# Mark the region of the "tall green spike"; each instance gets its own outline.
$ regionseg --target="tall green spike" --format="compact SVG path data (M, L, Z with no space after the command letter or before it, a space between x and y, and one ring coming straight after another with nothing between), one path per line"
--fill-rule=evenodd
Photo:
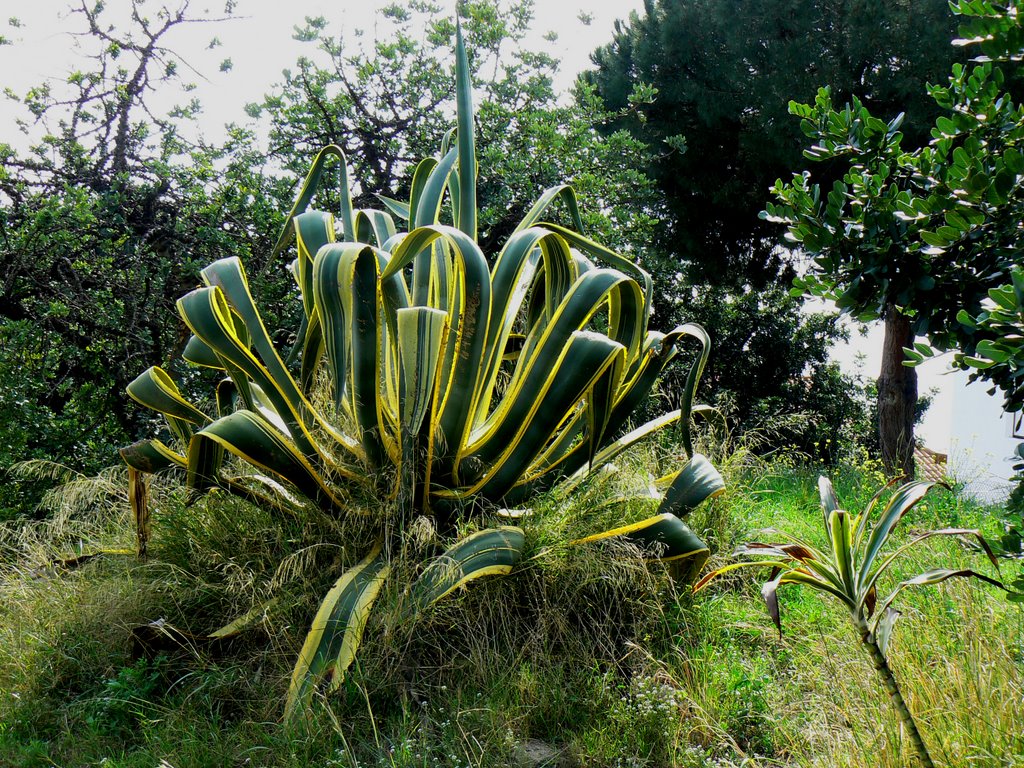
M459 171L459 185L460 189L458 219L458 228L475 240L477 236L476 161L475 152L474 121L472 98L472 84L467 55L461 31L461 22L456 18L456 83Z

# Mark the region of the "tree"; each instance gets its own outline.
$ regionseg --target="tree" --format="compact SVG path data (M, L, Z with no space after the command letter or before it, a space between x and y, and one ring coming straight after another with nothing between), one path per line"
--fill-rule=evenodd
M831 463L838 458L838 451L857 437L850 428L866 419L863 402L849 395L855 384L828 360L831 342L843 332L834 313L801 313L798 302L781 286L769 286L759 291L731 292L720 286L704 286L694 290L685 305L674 307L668 316L677 323L687 318L713 330L714 338L706 376L714 403L730 424L751 438L751 444L771 451L787 445ZM672 393L684 383L670 372L665 390ZM826 442L821 435L832 438Z
M68 74L63 84L36 86L23 95L6 93L26 111L19 122L28 150L0 143L0 416L0 465L27 458L51 458L91 471L114 462L116 448L136 438L146 426L124 401L123 390L137 366L173 359L182 342L180 330L161 321L176 298L197 280L198 265L221 250L256 254L267 251L279 217L261 194L244 194L239 189L259 187L260 165L241 155L231 164L222 150L184 139L183 128L201 113L189 94L188 65L169 46L168 39L179 30L213 24L221 18L191 11L188 3L149 7L135 1L124 16L84 1L72 10L84 56L81 68ZM185 103L165 114L152 107L154 93L171 94L177 89ZM0 516L32 502L6 484ZM229 165L223 176L212 173L215 162Z
M823 375L813 349L823 348L836 338L835 325L803 319L802 300L781 298L796 274L787 251L778 247L777 232L759 217L765 189L800 165L803 136L797 123L787 118L787 101L796 94L812 95L824 83L846 98L857 94L874 109L907 112L912 127L927 125L939 110L923 89L924 82L942 77L959 54L947 44L955 28L943 0L850 3L833 0L774 0L755 3L748 0L647 0L643 11L616 27L612 42L593 53L594 70L584 75L613 115L603 130L625 130L648 145L650 164L646 169L664 198L659 212L666 221L644 263L653 274L681 276L677 286L666 285L665 299L674 320L684 316L721 328L712 369L759 371L728 386L742 404L736 415L763 413L767 402L808 410L817 406L798 397L794 379ZM728 314L730 305L751 301L749 292L772 294L761 307L769 324L801 329L801 334L777 337L777 358L791 362L789 379L771 377L773 358L744 355L731 359L727 350L743 350L744 333L712 323L707 315ZM819 335L812 348L798 344L813 328ZM766 387L754 390L751 379Z
M541 190L564 181L573 185L580 197L588 231L614 248L634 250L648 242L655 222L650 214L652 183L638 169L645 164L643 145L622 131L601 135L592 126L606 117L599 103L587 89L575 103L561 104L552 82L559 61L524 44L533 18L533 0L481 0L463 4L463 20L478 107L480 229L485 250L504 241L518 222L513 212L530 206ZM361 35L334 34L324 18L308 18L295 35L312 49L285 73L284 81L259 103L249 106L250 115L265 121L269 130L268 156L299 177L320 147L337 144L350 160L352 178L361 179L353 194L356 207L378 207L378 196L405 197L409 191L416 159L434 154L448 125L443 107L454 86L451 72L443 64L454 42L455 24L437 5L417 1L383 8L372 42ZM327 192L324 205L336 204Z
M879 421L883 455L887 468L909 477L913 471L913 407L916 396L916 374L903 360L917 333L941 349L960 349L962 366L979 350L994 349L982 317L990 291L1008 281L1020 247L1019 223L1024 212L1024 155L1019 147L1024 136L1024 112L1007 90L1002 70L986 60L971 68L955 63L947 85L929 87L929 94L941 110L926 146L905 150L902 114L884 122L855 98L843 109L835 110L829 89L821 89L813 105L791 103L791 111L802 118L803 131L816 142L806 157L843 169L827 195L807 170L772 189L779 205L768 204L764 219L787 225L787 239L812 256L808 274L796 281L796 291L833 298L840 308L863 319L882 318L886 324L882 371L879 381ZM1003 12L1016 6L1015 0L1006 6L961 3L953 8L958 14L981 17L963 28L960 44L981 45L984 59L995 50L1020 54L1017 16Z
M612 112L622 111L606 125L607 130L625 129L651 147L650 174L664 194L669 223L659 244L674 272L680 261L695 281L759 287L788 277L773 228L758 219L765 190L778 178L800 166L802 140L798 125L787 118L787 101L802 94L809 99L819 87L827 84L838 99L858 95L868 107L881 113L906 111L910 127L923 126L917 140L938 110L923 89L923 84L943 77L959 54L947 45L954 31L945 0L869 0L853 3L837 0L645 0L644 13L633 13L628 23L617 23L613 40L593 54L595 69L584 76Z

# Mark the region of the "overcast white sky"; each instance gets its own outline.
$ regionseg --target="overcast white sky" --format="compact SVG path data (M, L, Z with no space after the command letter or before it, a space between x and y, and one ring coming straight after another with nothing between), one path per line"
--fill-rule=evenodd
M258 100L281 80L281 72L309 49L291 39L293 28L307 16L325 16L331 30L361 30L372 37L376 12L392 0L237 0L234 20L212 26L179 28L168 43L209 79L199 80L196 95L205 108L204 130L217 131L227 122L244 120L244 105ZM22 93L29 87L51 80L57 85L74 67L82 54L71 31L81 28L81 22L69 13L72 0L37 0L28 4L4 0L0 18L0 33L15 44L0 47L0 86ZM562 60L558 89L568 89L578 73L589 66L589 52L611 39L613 22L642 7L642 0L542 0L536 4L533 47L550 52ZM858 352L867 355L861 371L868 377L877 377L881 336L880 327L866 339L855 333L851 344L835 350L835 356L848 372L856 371ZM937 400L922 431L927 443L939 450L948 450L951 403L947 394ZM22 143L13 122L16 112L12 104L0 98L0 142ZM949 389L942 374L946 367L945 361L934 361L920 369L922 393L935 386ZM111 21L126 14L127 0L106 0ZM224 0L191 0L192 9L222 9ZM218 71L219 62L228 56L234 68L226 75ZM214 35L224 44L211 52L206 46ZM17 18L22 26L14 28L6 22L9 15ZM549 30L559 33L555 42L543 40ZM578 17L583 12L593 17L587 26ZM148 7L159 8L158 0L148 0Z

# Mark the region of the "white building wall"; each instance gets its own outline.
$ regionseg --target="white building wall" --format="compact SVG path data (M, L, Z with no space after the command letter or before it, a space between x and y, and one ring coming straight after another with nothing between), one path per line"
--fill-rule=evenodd
M1005 500L1013 486L1011 482L1014 449L1024 438L1013 438L1013 416L1002 411L1002 396L998 392L993 396L986 394L989 387L983 380L969 385L967 372L949 368L951 355L947 354L919 365L919 393L926 394L934 390L933 401L915 435L927 448L948 455L948 470L951 478L964 484L965 492L985 503L999 503ZM870 323L864 335L853 326L849 343L838 345L832 356L847 373L876 378L880 367L883 330L882 323Z
M1014 416L1002 410L1002 395L997 392L994 396L988 394L989 385L981 381L968 385L968 373L956 370L950 377L952 388L951 439L949 460L950 476L964 484L965 492L983 502L995 503L1004 502L1013 486L1012 477L1013 452L1022 438L1014 438Z

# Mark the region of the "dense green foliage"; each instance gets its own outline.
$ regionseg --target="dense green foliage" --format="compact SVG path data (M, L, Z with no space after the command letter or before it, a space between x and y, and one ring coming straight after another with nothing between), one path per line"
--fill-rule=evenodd
M584 76L615 116L605 124L608 130L625 130L649 146L646 169L661 194L658 211L667 221L645 263L655 275L685 274L688 280L662 286L672 320L685 317L710 325L710 318L746 301L748 292L769 297L760 308L767 323L801 330L776 337L777 356L750 355L744 360L726 351L744 344L745 336L725 325L718 353L723 373L746 365L753 385L729 387L741 428L760 427L750 417L770 410L769 403L786 404L774 417L793 411L813 413L826 420L840 409L834 404L823 413L820 402L794 396L801 373L816 381L836 376L821 367L816 351L838 338L831 324L805 320L799 299L782 297L796 273L771 224L757 218L771 183L799 168L804 137L798 122L787 118L787 103L794 97L810 98L824 84L839 98L857 97L880 114L904 112L910 142L925 141L930 123L940 111L925 89L925 83L944 80L951 63L966 56L948 44L956 29L945 1L840 3L823 0L776 0L756 3L713 0L649 0L643 10L617 26L613 41L593 54L596 68ZM783 377L773 367L778 360L803 363ZM709 284L697 298L687 294L688 286ZM712 360L712 376L720 362Z
M652 147L650 171L663 195L670 223L659 242L667 259L687 269L690 277L713 282L760 287L773 282L783 266L774 229L758 219L766 189L779 177L800 166L802 138L798 125L786 116L789 99L810 98L819 87L829 85L838 99L860 96L877 113L906 112L918 139L938 111L924 90L924 84L942 79L959 55L947 45L955 30L945 0L852 3L829 0L771 0L764 2L721 0L646 0L644 13L633 13L628 23L617 24L613 41L593 54L596 69L586 75L610 110L626 110L608 126L626 130Z
M1019 260L1023 159L1019 145L1024 132L1024 109L1015 100L1002 69L988 60L992 54L1013 59L1020 28L1018 16L987 4L960 3L953 10L967 18L960 43L982 49L984 61L974 66L954 65L947 84L931 86L928 93L942 113L935 121L926 146L904 146L906 115L877 117L856 97L842 109L835 109L830 89L820 90L813 104L792 103L791 109L814 144L805 154L811 159L828 163L822 183L805 172L773 188L779 204L766 206L765 220L786 224L787 238L813 257L809 272L796 281L797 290L834 299L839 307L863 319L885 318L886 338L879 389L883 452L890 467L909 471L912 430L911 413L917 381L899 365L918 334L941 349L959 349L958 363L1004 388L1010 405L1020 401L1018 377L1012 349L1000 346L999 337L1015 334L1013 289L991 293L1006 284ZM993 317L982 304L991 298L1001 305ZM930 350L926 344L910 355L919 362ZM842 177L829 184L837 166L843 169Z
M692 291L692 297L669 314L670 320L692 315L704 326L715 330L706 376L709 400L726 417L735 437L758 451L773 451L781 445L792 446L807 454L833 462L852 445L871 438L867 412L869 402L860 384L840 371L838 365L829 361L829 350L834 340L842 334L835 315L824 313L803 314L785 289L779 286L734 294L721 287L703 286ZM683 382L679 372L669 371L663 389L669 395Z
M602 135L592 127L607 117L598 101L583 94L577 102L561 103L552 83L559 61L526 45L534 10L530 0L466 3L462 12L477 107L476 119L480 172L478 191L480 241L486 252L497 252L544 188L570 182L580 197L584 225L596 238L617 250L644 251L655 224L647 208L652 184L642 172L644 146L623 131ZM334 31L326 18L308 19L295 36L310 48L284 75L284 80L248 111L268 128L267 155L297 177L304 175L313 154L332 143L343 149L360 184L352 193L355 207L380 207L376 195L407 197L416 162L434 152L449 124L445 106L454 85L452 72L444 65L454 44L455 27L447 13L428 3L413 2L383 9L373 40L351 39L342 24ZM322 207L335 210L340 202L327 193Z
M137 438L149 425L123 403L122 393L139 365L176 359L183 343L179 329L162 321L178 295L196 282L198 266L226 250L262 263L272 244L271 236L280 223L272 181L264 177L262 160L247 150L243 136L234 136L220 149L185 140L200 109L195 103L155 117L149 106L154 91L187 93L176 54L166 48L166 35L201 18L185 8L158 13L147 25L140 14L118 19L117 12L84 4L76 12L82 28L83 68L68 74L65 84L41 84L20 98L24 150L0 143L0 371L3 383L0 399L0 468L30 458L51 458L93 472L115 460L117 447ZM34 496L28 489L4 482L0 497L0 518L31 507Z

